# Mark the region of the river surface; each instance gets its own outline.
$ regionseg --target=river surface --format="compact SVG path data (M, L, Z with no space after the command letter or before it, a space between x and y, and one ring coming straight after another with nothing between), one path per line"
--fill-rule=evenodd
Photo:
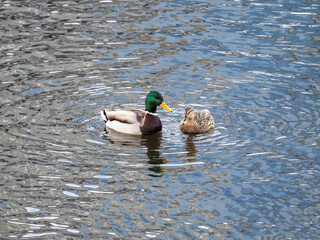
M320 2L316 0L273 0L151 1L110 0L74 1L9 1L1 1L0 16L0 239L320 239L320 53ZM161 92L172 113L157 109L163 124L163 132L145 137L128 136L106 131L98 110L105 108L115 109L144 108L144 96L153 89ZM213 131L200 135L186 135L179 132L178 125L187 104L199 109L208 108L214 117L216 125Z

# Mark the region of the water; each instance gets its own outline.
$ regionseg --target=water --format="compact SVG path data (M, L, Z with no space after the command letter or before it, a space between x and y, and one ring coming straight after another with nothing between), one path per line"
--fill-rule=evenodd
M3 1L0 14L1 57L0 61L1 97L0 126L1 141L0 202L0 235L2 239L217 239L319 239L319 199L320 87L319 72L320 60L319 1L254 1L123 1L55 1L44 3L29 1ZM166 103L174 112L157 111L164 125L162 132L151 136L137 137L105 132L99 110L103 108L144 108L144 97L151 89L163 93ZM200 135L184 135L177 130L186 105L209 109L215 118L216 126L212 132Z

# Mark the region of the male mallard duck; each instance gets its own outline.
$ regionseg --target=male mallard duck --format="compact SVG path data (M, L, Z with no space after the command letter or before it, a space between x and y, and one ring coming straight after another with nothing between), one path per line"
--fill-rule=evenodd
M210 110L204 109L206 110L195 110L191 107L189 106L185 108L184 113L184 119L180 122L179 127L179 129L184 133L202 133L207 132L213 128L214 126L214 120L212 116L209 111Z
M106 128L108 128L118 132L133 135L143 135L150 134L158 132L162 130L162 124L159 118L156 114L157 106L159 106L168 111L172 110L166 105L162 96L159 92L155 91L151 91L146 97L145 102L145 111L141 110L123 110L115 111L105 110L101 110L101 115L104 120L106 124Z

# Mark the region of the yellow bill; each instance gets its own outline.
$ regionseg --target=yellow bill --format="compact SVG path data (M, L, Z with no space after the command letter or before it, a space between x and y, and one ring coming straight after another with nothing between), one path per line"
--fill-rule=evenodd
M161 107L167 111L171 112L171 109L167 106L165 102L164 101L160 104L160 108Z

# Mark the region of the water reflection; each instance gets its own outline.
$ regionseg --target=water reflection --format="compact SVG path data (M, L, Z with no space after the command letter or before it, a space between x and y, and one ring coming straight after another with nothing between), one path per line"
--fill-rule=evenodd
M143 136L144 141L143 142L143 146L144 144L147 148L147 155L149 160L148 163L152 165L148 168L148 169L156 174L149 174L152 176L162 176L161 174L164 170L163 168L158 165L163 164L164 164L168 163L167 159L161 155L161 149L163 149L163 144L162 132L151 135Z
M184 148L187 153L187 160L190 162L195 162L196 160L196 155L198 151L196 147L195 142L194 142L197 136L196 134L189 134L186 139L185 142L185 146Z
M109 141L110 143L115 144L121 146L128 146L137 147L141 146L143 142L141 136L134 135L130 135L117 132L111 129L105 129L105 134L103 134L102 138Z
M140 136L130 135L119 133L110 129L109 128L102 138L108 141L113 144L120 146L129 146L138 148L142 148L146 149L146 155L148 158L148 162L151 166L147 169L155 173L149 175L151 176L158 177L162 176L163 168L159 165L168 163L167 159L161 155L161 149L163 149L163 142L162 131L155 134L147 135Z

